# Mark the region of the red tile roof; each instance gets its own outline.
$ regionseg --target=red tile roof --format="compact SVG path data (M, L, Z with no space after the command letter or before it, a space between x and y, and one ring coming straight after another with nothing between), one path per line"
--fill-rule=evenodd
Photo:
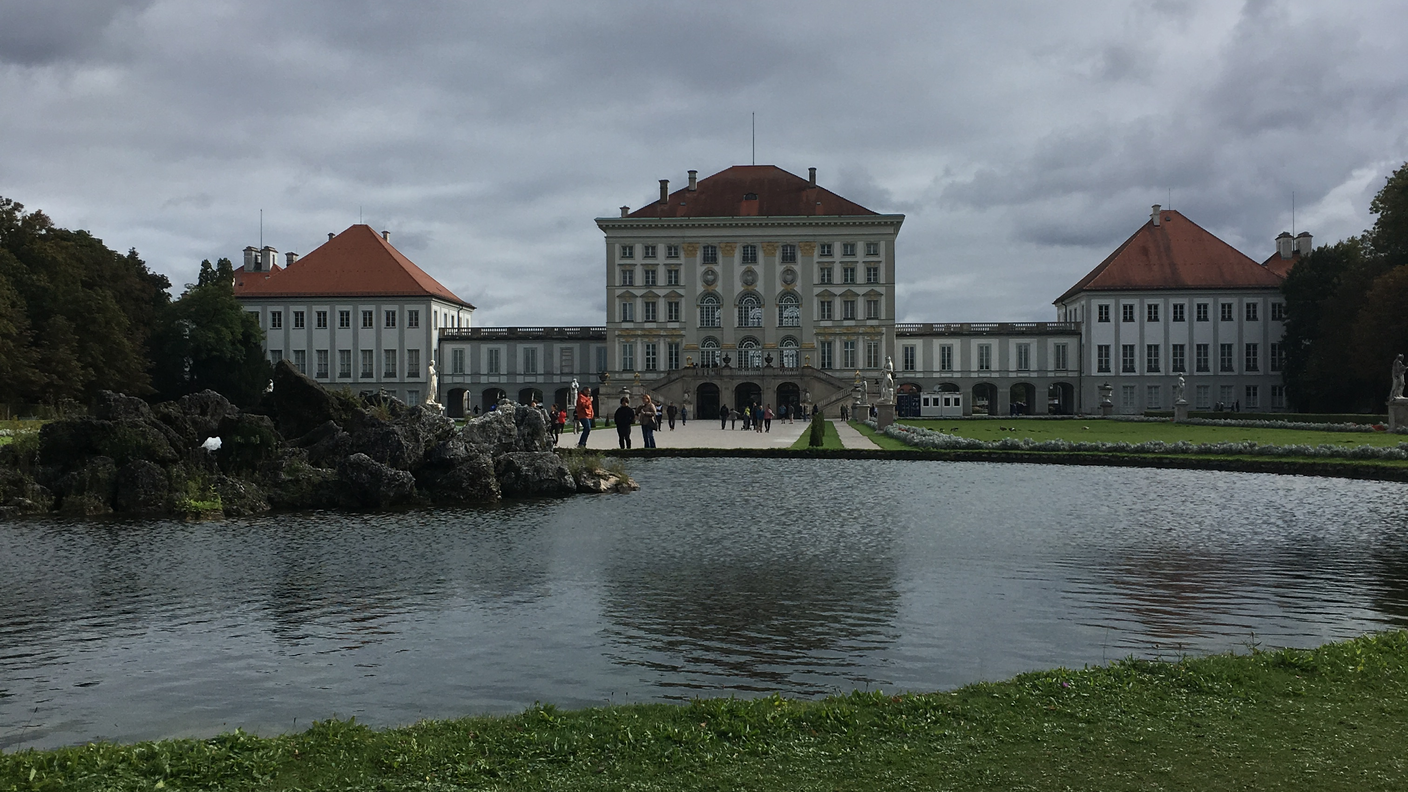
M1058 304L1083 291L1189 289L1280 288L1283 278L1274 271L1252 260L1176 211L1162 210L1159 227L1148 221L1100 264L1054 302Z
M696 190L680 189L669 195L668 203L652 202L629 214L630 218L738 217L751 216L786 217L828 215L873 215L877 213L820 187L812 185L808 180L771 165L755 166L734 166L698 181Z
M1261 265L1282 278L1286 277L1291 269L1300 259L1300 252L1293 252L1289 259L1284 259L1276 252Z
M235 296L241 297L434 297L473 308L418 267L369 226L359 223L350 227L286 268L274 270L266 274L245 272L242 266L235 271Z

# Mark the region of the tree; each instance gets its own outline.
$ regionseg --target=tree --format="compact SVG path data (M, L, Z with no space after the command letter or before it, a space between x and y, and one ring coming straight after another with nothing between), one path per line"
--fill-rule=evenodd
M192 285L164 312L154 348L156 355L155 381L160 397L168 399L209 388L215 390L241 406L251 405L261 397L273 371L263 354L264 335L256 317L243 309L233 295L233 267L230 260L221 258L215 266L203 260L198 282Z

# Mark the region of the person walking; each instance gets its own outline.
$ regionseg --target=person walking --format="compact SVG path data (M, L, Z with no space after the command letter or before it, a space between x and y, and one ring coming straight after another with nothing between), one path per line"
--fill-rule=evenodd
M658 426L658 410L650 395L646 393L643 397L643 403L637 411L637 415L641 428L644 448L656 448L654 433Z
M761 433L763 430L763 423L764 413L763 408L756 403L755 402L752 408L753 418L753 427L755 432Z
M586 448L587 440L593 425L594 411L592 399L588 390L581 390L578 396L575 412L576 420L581 432L577 447Z
M719 409L719 415L721 423L721 429L727 429L727 425L729 418L729 408L725 405L721 405Z
M764 432L770 432L771 423L775 416L770 404L766 406L763 414L764 426Z
M739 409L733 409L729 411L730 429L737 430L737 422L739 415Z
M555 447L559 443L561 434L564 424L559 422L559 416L564 416L563 420L565 421L565 413L562 412L560 405L554 403L549 413L550 423L554 443Z
M675 424L678 411L676 405L671 401L666 408L666 412L669 428L672 432L675 428Z
M687 421L688 417L689 409L687 405L682 405L679 412L681 424L682 427L687 425Z
M626 397L621 397L619 406L614 415L618 437L619 448L626 449L631 448L631 426L635 420L635 410L630 407Z

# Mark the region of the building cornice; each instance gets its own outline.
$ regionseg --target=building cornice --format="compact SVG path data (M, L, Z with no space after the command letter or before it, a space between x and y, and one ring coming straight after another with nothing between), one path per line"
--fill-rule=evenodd
M695 229L726 227L735 228L824 227L846 226L851 227L901 226L905 218L903 214L886 214L882 215L823 215L819 216L723 217L637 218L622 218L600 217L594 220L603 232L631 230L668 228Z

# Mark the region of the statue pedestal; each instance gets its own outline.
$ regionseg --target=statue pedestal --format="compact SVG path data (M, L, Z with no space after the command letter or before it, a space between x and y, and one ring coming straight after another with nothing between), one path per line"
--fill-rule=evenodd
M877 405L878 414L877 421L877 428L882 431L895 422L896 405L892 404L882 404Z
M1174 403L1174 423L1182 423L1188 421L1188 404L1185 399L1180 399Z
M1103 417L1108 417L1112 415L1114 408L1112 404L1102 403L1100 406L1100 415Z
M1408 398L1400 398L1392 399L1387 402L1387 406L1390 432L1401 428L1408 426Z

